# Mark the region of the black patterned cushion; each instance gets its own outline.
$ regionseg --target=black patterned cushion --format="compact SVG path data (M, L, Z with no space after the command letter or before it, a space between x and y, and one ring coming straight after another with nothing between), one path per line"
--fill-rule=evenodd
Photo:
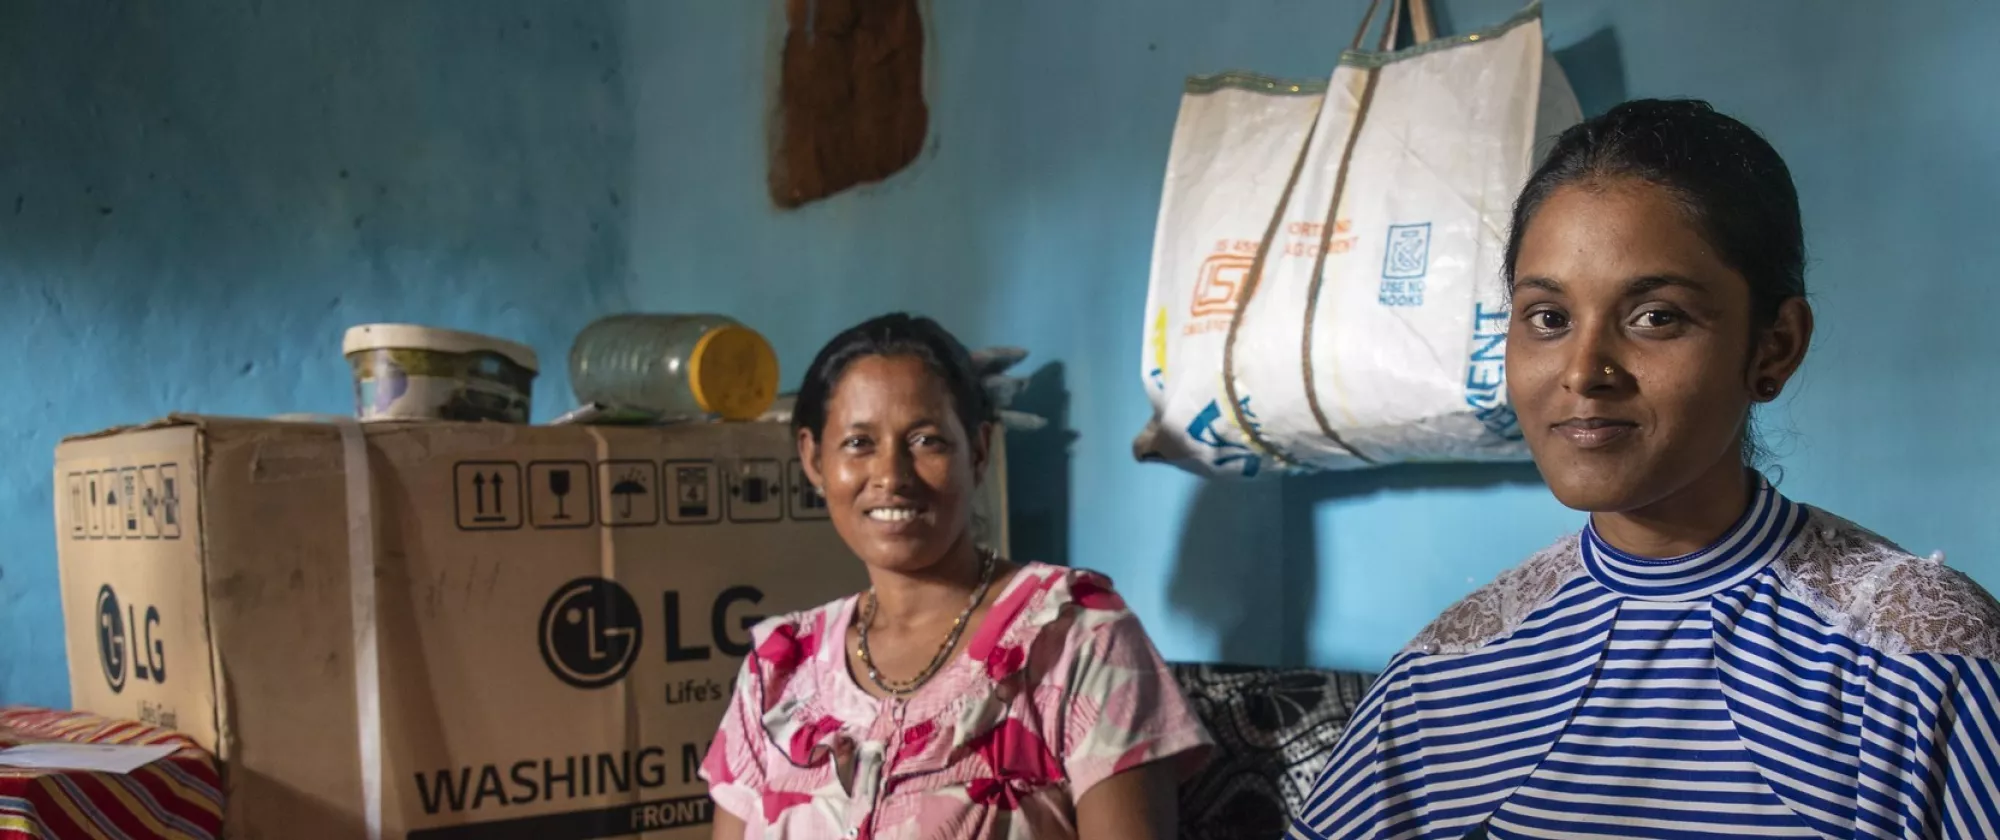
M1373 675L1316 669L1288 669L1175 663L1169 667L1217 744L1207 767L1180 787L1181 837L1185 840L1269 840L1283 836L1291 814L1301 807L1327 757L1341 734Z

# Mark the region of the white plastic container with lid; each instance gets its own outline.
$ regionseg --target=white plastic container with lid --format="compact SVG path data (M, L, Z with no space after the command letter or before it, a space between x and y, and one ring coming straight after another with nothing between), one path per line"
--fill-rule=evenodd
M533 381L539 369L536 353L524 345L481 334L407 324L373 324L351 327L344 336L343 353L354 371L356 416L363 421L392 420L488 421L525 424L529 421Z

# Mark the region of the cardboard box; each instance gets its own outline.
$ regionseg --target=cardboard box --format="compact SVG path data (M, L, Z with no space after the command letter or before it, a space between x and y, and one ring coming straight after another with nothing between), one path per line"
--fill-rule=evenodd
M349 426L188 417L66 441L56 452L59 551L73 701L78 709L176 728L216 753L227 767L229 835L244 839L361 837L369 809L362 756L370 702L379 703L380 811L385 836L429 840L495 838L708 837L711 807L696 771L747 648L747 628L761 617L819 604L866 586L864 571L825 520L824 502L806 484L785 426L756 423L641 429L443 424ZM1004 546L1004 471L997 469L980 518L1003 526L988 539Z

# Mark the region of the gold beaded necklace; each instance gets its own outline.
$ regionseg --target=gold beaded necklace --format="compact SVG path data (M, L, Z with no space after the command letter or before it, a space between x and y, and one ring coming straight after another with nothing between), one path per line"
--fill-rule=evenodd
M873 661L869 646L868 635L878 607L877 596L873 587L867 592L859 625L857 655L865 667L868 678L885 693L896 696L903 696L913 693L937 674L948 660L971 615L983 600L990 584L997 564L995 553L981 549L982 568L980 581L964 611L956 618L948 635L928 665L914 678L907 680L884 679Z

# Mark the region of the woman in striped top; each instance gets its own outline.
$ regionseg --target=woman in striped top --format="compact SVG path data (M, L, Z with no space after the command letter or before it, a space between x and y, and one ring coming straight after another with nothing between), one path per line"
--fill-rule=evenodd
M1755 131L1697 101L1628 102L1563 134L1518 201L1505 263L1514 306L1507 351L1509 391L1538 468L1561 503L1590 514L1590 524L1450 608L1395 657L1360 706L1293 829L1292 838L2000 838L2000 605L1967 577L1830 514L1789 501L1750 468L1749 409L1777 397L1804 358L1812 333L1797 196L1784 161Z

